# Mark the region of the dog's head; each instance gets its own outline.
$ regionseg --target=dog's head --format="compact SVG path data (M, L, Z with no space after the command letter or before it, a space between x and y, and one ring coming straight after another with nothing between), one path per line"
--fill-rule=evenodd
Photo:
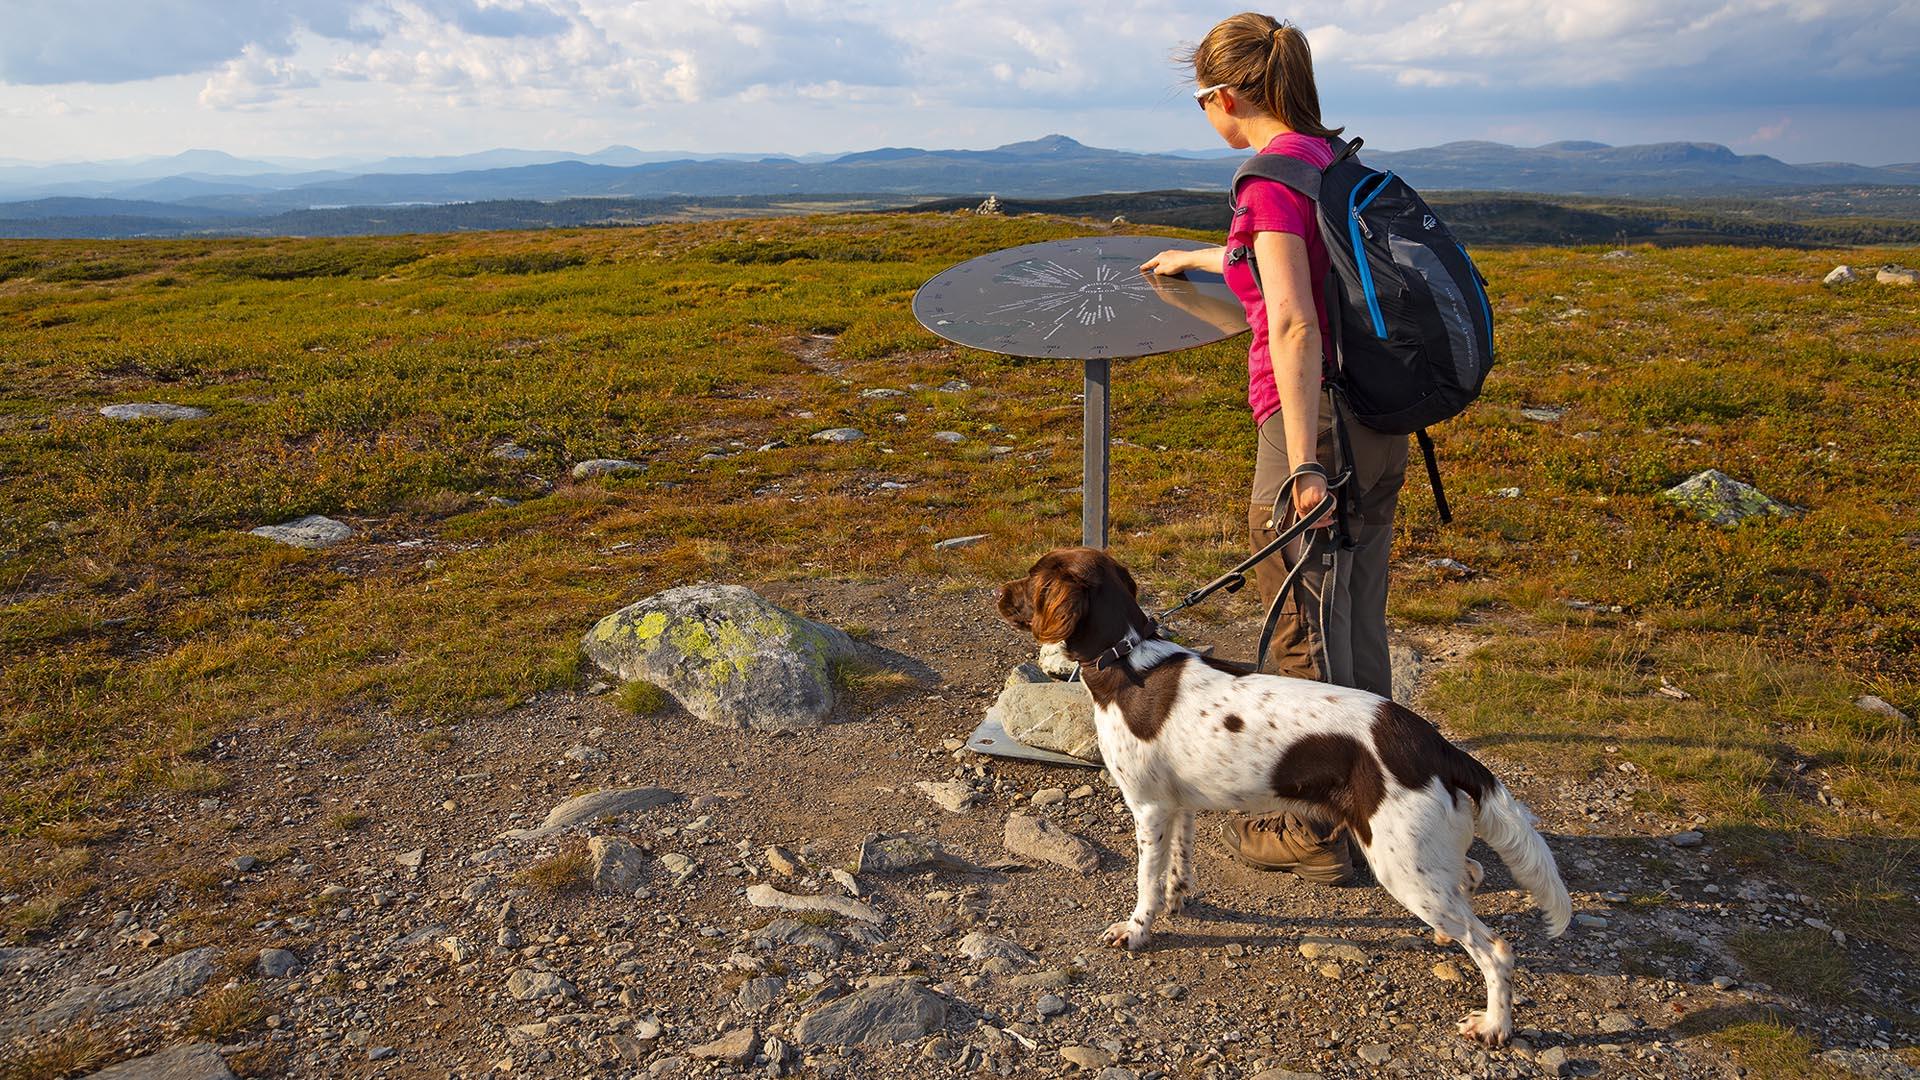
M1143 618L1137 603L1138 587L1128 571L1104 551L1082 547L1057 549L1039 558L1025 577L1002 585L997 608L1004 619L1042 643L1065 642L1069 654L1082 661L1094 658Z

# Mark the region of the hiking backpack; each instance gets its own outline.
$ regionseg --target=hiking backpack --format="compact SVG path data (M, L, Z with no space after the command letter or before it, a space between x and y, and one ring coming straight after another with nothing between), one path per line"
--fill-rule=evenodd
M1276 180L1313 201L1331 265L1324 291L1334 341L1334 366L1326 376L1357 422L1382 433L1417 436L1442 522L1452 521L1427 427L1458 414L1478 396L1493 362L1492 316L1483 278L1464 249L1421 197L1393 172L1368 169L1355 156L1363 141L1331 138L1334 160L1323 170L1287 154L1256 154L1239 167L1230 186L1229 201L1235 215L1244 212L1238 201L1239 185L1250 176ZM1251 248L1236 246L1227 252L1228 262L1248 261L1258 288L1260 279Z

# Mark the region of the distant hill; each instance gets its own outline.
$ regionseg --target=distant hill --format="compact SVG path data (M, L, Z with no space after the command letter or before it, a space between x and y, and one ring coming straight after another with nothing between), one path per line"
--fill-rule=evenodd
M122 200L58 199L0 205L0 237L157 237L199 235L290 236L347 236L642 225L661 221L897 209L937 213L972 209L979 201L971 197L923 202L892 195L807 195L496 200L449 204L297 210L261 217L243 217L199 207ZM1905 211L1905 220L1867 215L1842 190L1800 192L1790 198L1656 201L1488 192L1427 192L1461 240L1474 244L1716 243L1816 247L1920 242L1920 187L1872 189L1886 207ZM1123 215L1131 224L1219 231L1226 218L1224 199L1217 193L1171 190L1044 199L1001 199L1005 214L1045 214L1104 221Z
M370 167L301 170L197 150L168 159L84 165L0 167L0 219L10 235L82 235L112 218L120 235L133 226L190 231L196 228L271 234L304 227L391 232L404 220L570 219L586 211L577 207L555 214L530 213L517 204L589 200L845 199L848 192L886 204L945 196L976 200L989 193L1013 200L1081 199L1103 193L1203 192L1216 201L1240 159L1197 151L1151 153L1088 147L1062 134L981 150L882 148L826 158L769 156L673 157L617 145L588 154L503 149L465 156L384 159ZM1919 217L1909 190L1920 185L1920 165L1789 164L1765 155L1741 155L1716 144L1681 142L1619 147L1588 141L1563 141L1530 148L1467 140L1407 151L1361 151L1368 165L1394 171L1425 191L1464 190L1615 199L1804 199L1829 215L1849 212L1880 218ZM514 209L431 215L410 208L512 202ZM47 199L98 198L107 204L85 210L46 211ZM205 216L156 213L152 204L175 205Z
M1426 198L1463 242L1475 244L1757 244L1788 247L1822 247L1920 243L1920 188L1886 190L1905 193L1906 220L1837 213L1839 201L1807 203L1773 199L1677 199L1669 202L1494 192L1429 191ZM1211 193L1163 191L1044 200L1001 199L1001 210L1008 214L1039 213L1107 220L1120 215L1132 224L1220 231L1226 217L1222 198ZM971 199L952 199L916 204L909 209L919 212L950 212L973 207Z

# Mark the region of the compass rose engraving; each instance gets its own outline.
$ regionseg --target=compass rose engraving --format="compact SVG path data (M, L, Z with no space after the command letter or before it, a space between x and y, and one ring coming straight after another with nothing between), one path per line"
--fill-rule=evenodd
M1034 294L990 309L989 315L1026 315L1042 320L1051 315L1053 321L1041 336L1044 341L1067 325L1093 327L1118 320L1116 305L1133 305L1152 296L1152 286L1136 273L1125 274L1104 263L1096 264L1091 279L1079 270L1047 258L1015 264L996 278L997 283L1035 290ZM1144 314L1156 321L1162 321L1159 315L1149 310Z

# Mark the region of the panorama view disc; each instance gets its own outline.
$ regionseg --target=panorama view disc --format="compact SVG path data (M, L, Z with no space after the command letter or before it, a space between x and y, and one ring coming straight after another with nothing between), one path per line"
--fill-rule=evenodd
M1203 242L1165 237L1128 235L1077 238L1019 246L981 256L942 271L919 289L913 300L914 315L930 332L955 343L998 354L1036 358L1099 359L1148 356L1210 344L1247 330L1243 309L1218 273L1193 272L1181 277L1162 277L1136 269L1160 250L1207 248Z

